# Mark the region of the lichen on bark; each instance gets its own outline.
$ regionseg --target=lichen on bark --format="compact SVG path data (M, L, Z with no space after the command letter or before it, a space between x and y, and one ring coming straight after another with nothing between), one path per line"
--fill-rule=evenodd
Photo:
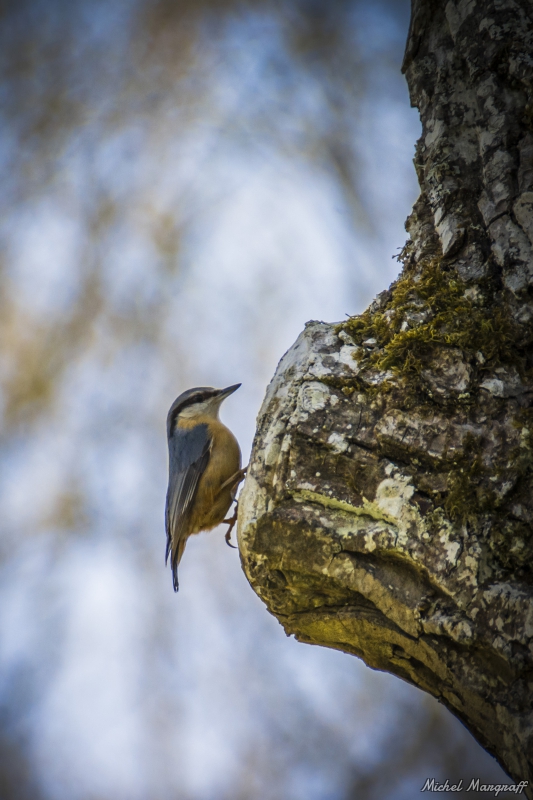
M242 563L251 585L288 631L303 641L335 647L363 658L370 666L390 671L442 699L516 780L533 779L533 228L533 58L533 11L529 0L460 0L443 4L432 0L415 0L404 64L413 104L419 107L423 128L414 159L422 192L406 225L411 237L402 254L403 270L398 280L361 315L338 325L311 322L280 363L260 412L250 467L240 504L239 537Z

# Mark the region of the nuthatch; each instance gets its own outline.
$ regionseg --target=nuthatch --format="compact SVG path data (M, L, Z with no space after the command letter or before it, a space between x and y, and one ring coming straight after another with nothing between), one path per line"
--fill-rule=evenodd
M167 417L167 433L169 452L169 481L166 500L165 520L167 537L166 554L166 564L170 554L174 591L179 589L177 570L189 536L198 532L211 529L223 522L232 523L226 535L227 543L236 517L230 520L223 519L234 500L238 484L242 481L245 470L241 470L241 454L237 440L231 432L218 418L219 408L224 399L237 390L241 384L237 384L221 390L210 387L197 387L184 392L173 402Z

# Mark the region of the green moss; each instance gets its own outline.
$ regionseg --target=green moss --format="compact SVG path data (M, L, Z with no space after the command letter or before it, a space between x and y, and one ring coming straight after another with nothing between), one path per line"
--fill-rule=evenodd
M503 304L495 302L494 292L489 284L484 287L482 296L469 296L467 285L444 267L437 258L419 265L416 275L406 270L391 288L391 295L384 308L377 311L367 310L362 315L350 318L338 327L349 333L356 343L363 346L365 341L375 338L377 347L361 357L369 367L384 371L388 370L413 382L428 365L438 346L460 348L467 358L476 362L482 372L492 372L497 364L515 365L523 373L526 364L525 347L533 344L531 334L526 342L522 342L523 328L514 323Z
M333 497L324 495L310 490L303 489L294 493L294 496L308 502L317 503L326 508L342 511L359 516L368 516L378 521L383 521L392 524L396 524L397 520L383 511L378 505L363 498L363 502L362 506L354 506L346 502L337 499Z
M359 316L348 319L338 327L347 332L359 347L356 357L361 368L358 388L368 394L378 394L385 404L408 409L416 405L417 414L434 413L434 403L446 407L446 413L455 416L461 407L466 414L469 404L477 404L477 392L433 398L421 377L423 370L432 368L435 357L443 347L459 349L472 369L474 385L500 366L515 367L523 378L531 380L531 354L533 350L533 326L515 323L497 284L489 278L472 289L438 258L429 259L413 268L406 250L406 267L379 307L373 306ZM482 438L472 436L466 440L459 456L443 462L442 467L447 473L447 490L432 500L450 520L477 525L489 515L498 520L497 527L503 527L507 518L510 497L530 480L533 467L533 445L529 431L533 431L533 410L520 411L515 424L525 431L521 447L505 457L505 463L494 462L486 467L482 455L484 444ZM396 379L390 384L371 386L364 383L365 368L392 372ZM506 474L516 486L504 499L498 494L497 486ZM340 387L348 394L349 387Z

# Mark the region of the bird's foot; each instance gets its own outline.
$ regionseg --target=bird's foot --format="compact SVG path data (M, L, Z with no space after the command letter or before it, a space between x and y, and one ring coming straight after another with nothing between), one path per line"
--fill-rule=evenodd
M217 494L230 485L232 489L236 489L238 485L242 482L247 471L248 467L244 467L235 473L222 484L218 489Z
M236 503L234 513L232 517L224 520L221 522L228 524L229 527L225 535L225 540L228 545L234 549L239 549L235 545L231 544L231 533L237 521L238 509L238 504L236 500Z
M238 501L235 499L235 507L233 516L227 519L225 519L221 522L230 525L225 535L225 540L228 545L234 549L238 549L235 545L231 544L231 533L237 522L238 512ZM236 490L238 486L242 481L247 472L248 465L237 472L221 485L219 492L228 486L231 486L232 490Z

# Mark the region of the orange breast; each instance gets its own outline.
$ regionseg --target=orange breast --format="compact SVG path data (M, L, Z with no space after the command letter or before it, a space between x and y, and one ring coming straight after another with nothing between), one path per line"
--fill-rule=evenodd
M209 417L199 417L192 420L180 420L180 427L188 428L200 424L206 424L212 441L210 457L206 468L199 482L194 504L194 509L190 522L190 534L197 533L203 530L209 530L222 522L226 515L234 498L235 487L228 486L220 491L220 487L241 468L241 452L236 438L224 424Z

